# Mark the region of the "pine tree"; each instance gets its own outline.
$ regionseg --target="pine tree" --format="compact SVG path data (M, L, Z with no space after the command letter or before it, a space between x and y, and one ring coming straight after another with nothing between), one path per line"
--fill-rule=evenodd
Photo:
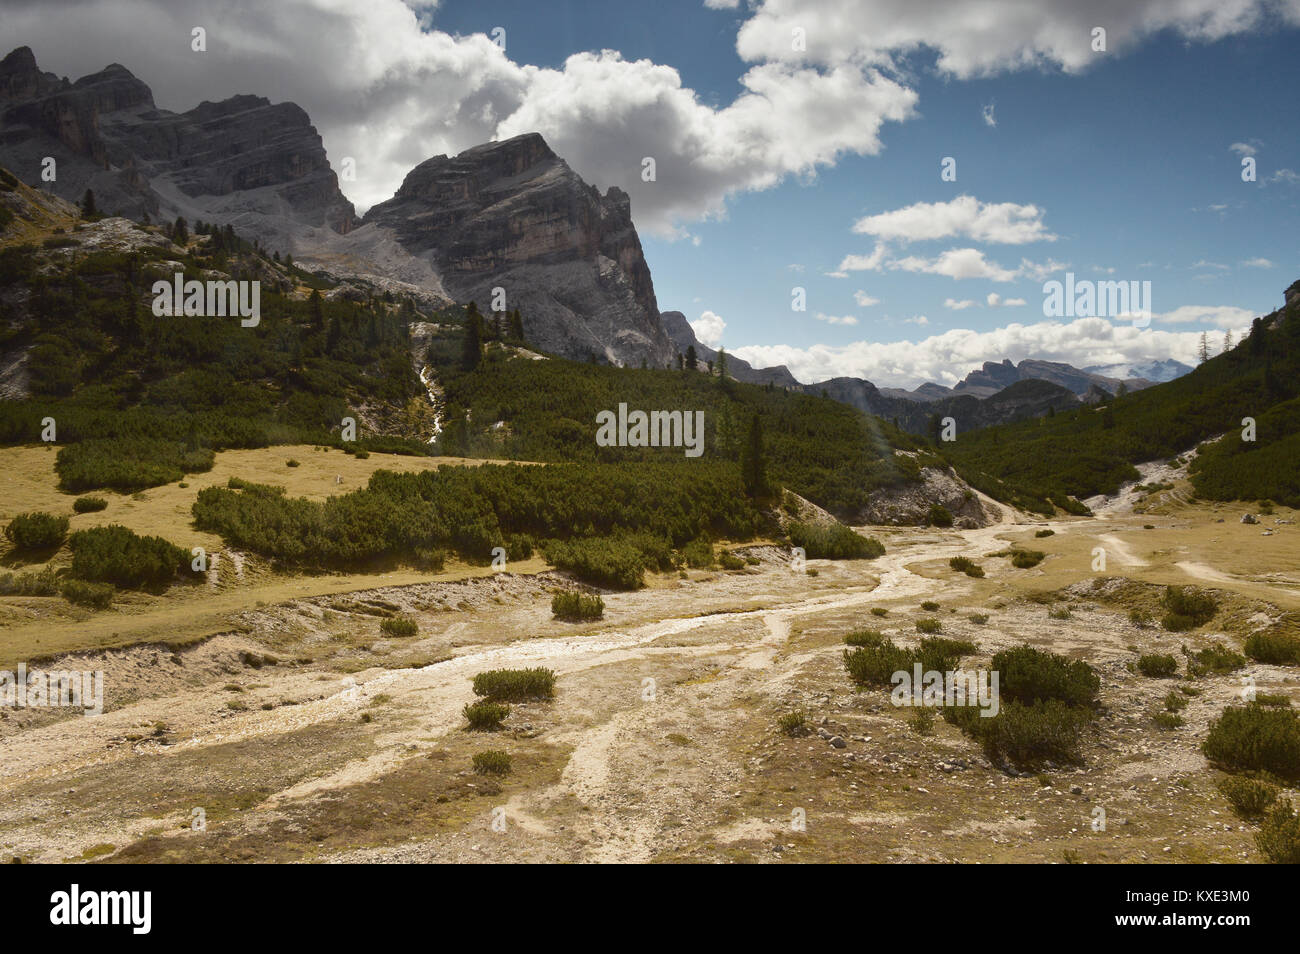
M319 290L314 288L308 300L309 310L309 318L312 329L318 331L324 328L323 300Z
M178 217L174 222L172 236L174 242L178 245L184 246L188 241L189 236L187 224L183 217Z
M763 442L761 419L757 413L751 419L748 438L743 449L741 464L742 478L745 490L748 495L755 498L766 496L768 492L765 452Z
M1231 330L1227 330L1224 335L1223 344L1223 353L1227 353L1233 349L1233 340Z
M727 364L725 348L720 348L717 354L717 363L718 375L721 381L725 384L727 376Z
M82 218L89 219L98 214L94 194L90 188L85 191L81 205L81 212Z
M1198 349L1198 357L1199 363L1205 363L1209 358L1207 332L1201 332L1200 341Z
M685 368L693 371L697 369L698 363L698 357L694 345L689 345L685 357Z
M510 312L510 337L521 345L526 343L522 320L521 312L517 308Z
M462 364L465 370L474 370L480 362L482 354L483 320L474 302L470 302L466 309L466 328L463 346L463 357Z

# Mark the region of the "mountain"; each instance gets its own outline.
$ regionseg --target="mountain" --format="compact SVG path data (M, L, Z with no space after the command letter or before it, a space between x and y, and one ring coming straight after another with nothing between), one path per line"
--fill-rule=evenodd
M668 367L675 353L661 323L652 281L632 219L629 196L615 187L603 194L583 181L535 132L469 149L454 157L436 156L413 168L393 198L370 209L362 223L389 230L403 250L432 264L448 294L460 302L475 300L486 313L498 288L504 291L506 309L521 308L528 340L544 350L578 359L593 355L606 363Z
M699 341L683 313L676 311L661 312L660 319L677 353L685 354L689 347L694 347L700 364L707 368L707 362L717 360L717 351ZM729 354L726 358L728 376L742 382L766 385L770 383L778 387L796 389L802 387L785 365L755 370L749 362Z
M614 187L602 195L585 182L534 133L427 160L413 169L392 198L373 207L362 221L342 192L316 129L300 106L244 94L179 113L157 108L150 87L117 63L74 82L40 70L31 49L19 46L0 62L0 162L23 180L76 203L91 188L99 211L131 217L236 225L240 235L328 273L332 280L359 278L374 291L422 294L433 301L476 301L487 313L497 288L504 289L506 309L520 308L528 337L537 347L565 356L608 363L667 367L676 354L661 325L651 276L633 223L628 195ZM42 159L55 158L55 180L42 180Z
M984 362L982 368L971 372L951 390L956 394L970 394L980 398L990 396L1018 381L1034 379L1047 381L1061 386L1082 397L1088 394L1091 388L1096 387L1108 393L1114 393L1122 382L1130 392L1150 385L1152 381L1139 379L1123 380L1079 370L1068 364L1024 358L1018 365L1005 358L1001 363Z
M70 201L79 201L87 189L93 189L99 209L132 217L203 218L224 223L238 220L241 233L273 247L289 247L295 234L312 227L346 233L356 220L353 206L341 192L319 136L303 109L291 103L274 104L262 97L243 95L178 113L156 108L150 88L118 63L71 83L39 69L31 49L19 46L0 62L0 160L24 182L37 184ZM53 182L42 178L45 156L55 159Z
M1120 397L1103 396L1099 406L1083 406L1044 420L958 433L956 441L941 448L946 458L977 488L1000 500L1043 513L1068 504L1067 495L1078 499L1117 492L1121 483L1139 478L1134 464L1176 457L1199 445L1199 452L1187 466L1196 494L1204 499L1268 501L1300 506L1300 478L1295 463L1300 457L1300 293L1295 284L1284 293L1285 306L1253 321L1251 333L1230 350L1211 358L1186 374Z
M1155 383L1167 382L1190 372L1194 368L1174 359L1166 359L1139 363L1093 366L1083 369L1089 373L1119 378L1138 378Z

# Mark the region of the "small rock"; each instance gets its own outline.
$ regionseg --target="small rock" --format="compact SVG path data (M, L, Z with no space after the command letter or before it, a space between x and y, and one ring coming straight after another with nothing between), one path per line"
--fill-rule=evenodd
M832 747L839 749L845 748L847 744L843 738L837 735L830 738L829 741Z
M1245 513L1240 519L1241 524L1254 524L1258 523L1257 517L1250 513Z
M1070 787L1070 793L1074 795L1082 795L1083 791L1082 787L1078 785L1075 785Z

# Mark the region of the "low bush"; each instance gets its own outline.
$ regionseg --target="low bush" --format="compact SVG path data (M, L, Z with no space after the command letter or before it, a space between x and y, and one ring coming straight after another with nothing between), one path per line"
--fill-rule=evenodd
M856 647L881 645L886 639L882 631L865 629L851 632L844 637L844 641L847 645Z
M1217 603L1209 593L1199 593L1182 587L1169 585L1161 601L1166 611L1162 619L1162 625L1166 630L1176 632L1189 630L1209 622L1217 612Z
M380 625L381 630L388 635L397 638L406 638L415 636L418 632L418 624L413 618L401 616L394 616L383 619Z
M1184 720L1181 715L1172 712L1164 711L1158 711L1153 714L1153 720L1156 726L1163 730L1171 730L1180 727L1184 724Z
M1280 792L1279 787L1265 780L1229 775L1220 780L1218 788L1239 816L1248 819L1257 818L1265 813L1275 802Z
M1300 780L1300 717L1293 710L1251 706L1234 706L1224 709L1220 716L1211 722L1202 750L1208 760L1230 771L1265 771L1289 781Z
M962 572L973 578L984 578L985 572L981 566L965 556L958 556L950 559L949 564L951 569Z
M1293 636L1281 633L1270 633L1265 631L1252 634L1246 639L1243 647L1246 655L1258 662L1277 665L1300 665L1300 640Z
M5 528L5 536L16 549L26 551L40 551L53 549L62 545L67 535L69 518L43 512L30 512L20 514L14 517Z
M919 619L915 622L915 627L918 632L929 634L939 633L942 629L942 623L936 618L928 617Z
M874 538L864 537L843 524L802 523L791 521L786 529L792 545L804 549L806 557L813 559L872 559L884 555L885 547Z
M17 596L56 596L59 592L59 583L52 567L46 567L37 572L15 573L10 572L0 575L0 595Z
M61 592L65 599L74 604L101 610L109 608L115 594L114 586L107 584L95 583L78 580L68 580L63 583Z
M1184 654L1189 658L1188 669L1192 675L1199 676L1210 674L1225 674L1243 668L1247 662L1244 656L1224 646L1220 643L1216 643L1193 654L1184 647Z
M474 770L477 774L498 775L505 775L510 773L512 769L512 763L510 755L504 751L494 750L490 750L474 754L472 759Z
M1175 675L1177 670L1177 662L1174 656L1167 654L1142 654L1137 661L1137 668L1143 675L1152 678L1167 678Z
M933 601L925 601L920 604L921 609L927 612L934 612L940 609L940 604Z
M1277 803L1264 819L1259 830L1255 836L1256 843L1261 852L1273 864L1300 864L1300 819L1289 800L1282 800Z
M589 595L576 590L554 593L551 605L553 616L559 619L579 621L600 619L603 615L604 606L603 599L598 595Z
M778 727L785 734L792 737L802 735L806 730L806 714L800 710L781 715L778 720Z
M978 706L947 706L941 711L945 720L956 725L982 745L990 761L1009 761L1017 766L1033 768L1047 761L1058 763L1079 762L1081 733L1089 718L1088 711L1072 707L1057 699L1042 700L1028 705L1003 699L998 716L982 717Z
M84 496L76 499L73 504L74 512L79 514L102 511L107 508L108 502L104 498L93 496Z
M112 524L78 531L68 539L72 554L71 572L74 577L94 582L104 582L128 589L146 589L164 586L174 581L178 576L191 574L189 553L158 536L140 536L123 526Z
M1075 706L1089 706L1094 702L1100 687L1100 678L1086 662L1072 661L1063 656L1028 646L1022 646L999 652L992 657L992 668L1000 673L1000 691L1002 698L1028 704L1039 701L1056 700Z
M501 728L501 724L510 712L510 706L505 704L486 700L481 700L465 705L462 711L471 729L481 731L495 731Z
M953 526L954 520L952 513L945 507L939 504L935 504L930 507L927 517L927 521L929 525L942 528L948 528Z
M473 679L473 692L492 701L523 701L533 699L552 699L554 694L555 674L552 670L543 668L490 670L476 675Z
M1031 568L1038 565L1045 557L1045 553L1041 551L1017 549L1011 553L1011 561L1012 565L1018 568Z
M878 643L844 651L844 665L851 679L861 687L890 685L894 672L910 670L914 657L912 651L896 646L891 640L885 639Z
M1049 528L1046 528L1035 531L1035 538L1046 538L1054 535L1055 531Z

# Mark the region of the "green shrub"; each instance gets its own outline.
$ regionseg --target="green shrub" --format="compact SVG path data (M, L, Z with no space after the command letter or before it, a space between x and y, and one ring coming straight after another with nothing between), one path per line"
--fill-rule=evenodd
M489 750L473 754L473 760L474 771L479 774L498 775L505 775L510 773L512 769L511 757L508 753L497 750Z
M885 549L875 538L864 537L843 524L803 523L791 521L786 529L792 545L803 548L806 556L811 559L872 559L884 555Z
M1246 639L1243 647L1246 655L1258 662L1277 665L1300 665L1300 639L1290 635L1281 633L1258 632L1252 634Z
M1189 658L1188 669L1191 674L1198 676L1209 674L1224 674L1238 670L1246 665L1245 657L1219 643L1215 644L1192 655L1184 646L1184 654Z
M783 733L789 736L794 737L804 734L806 730L806 714L800 710L781 715L778 720L778 726Z
M381 630L390 636L397 638L406 638L415 636L418 632L418 624L413 618L401 616L394 616L383 619L380 625Z
M66 537L69 524L68 518L43 512L30 512L16 515L5 528L5 536L17 550L38 551L53 549L61 545Z
M914 652L915 661L921 663L923 671L932 671L947 672L956 669L962 657L978 652L978 646L970 641L941 637L926 637L921 639L917 648Z
M890 685L894 672L911 670L914 655L908 650L897 646L890 640L886 639L877 644L844 651L844 665L851 679L860 686L877 686Z
M76 499L73 504L74 512L79 514L86 513L103 511L107 508L108 502L104 498L92 496L83 496Z
M1088 706L1094 702L1100 687L1100 678L1086 662L1072 661L1063 656L1028 646L1022 646L999 652L992 657L992 669L1000 673L1000 697L1028 704L1038 701L1057 700L1073 706Z
M935 714L932 708L922 706L914 709L909 724L911 729L919 735L928 736L932 734L935 720Z
M1021 767L1033 768L1046 761L1070 763L1079 761L1081 733L1089 718L1088 711L1071 707L1056 699L1043 700L1027 705L1003 698L998 715L989 718L979 715L980 709L974 705L944 707L942 713L945 720L956 725L982 745L990 761L1009 761Z
M1184 631L1203 625L1211 620L1217 611L1217 603L1209 593L1199 593L1177 586L1169 585L1161 601L1166 611L1161 624L1168 631Z
M969 620L974 623L981 625L987 624L990 617L988 614L976 613L970 615Z
M578 578L587 582L623 590L640 589L644 584L645 562L640 550L632 543L623 539L599 538L549 541L543 548L546 559L557 567L571 572Z
M587 595L579 591L574 590L555 593L551 604L553 616L560 619L579 621L600 619L603 615L604 606L603 599L598 595Z
M1166 710L1170 712L1178 712L1186 708L1189 704L1187 697L1172 690L1165 697L1163 703Z
M94 582L108 582L125 589L146 589L164 586L183 574L191 574L189 553L159 537L153 536L143 537L120 525L110 525L77 531L68 539L72 554L71 572L74 577Z
M981 566L965 556L957 556L949 559L949 565L951 569L962 572L973 578L984 578L985 572Z
M915 627L918 632L932 634L941 632L942 628L942 623L936 618L928 617L919 619L915 622Z
M844 637L844 641L847 645L856 647L881 645L885 640L885 636L881 631L864 629L851 632Z
M1167 654L1142 654L1137 661L1137 668L1143 675L1152 678L1165 678L1174 676L1177 670L1177 662L1174 656Z
M554 694L555 674L552 670L544 668L532 668L513 670L491 670L476 675L473 679L473 692L492 701L523 701L531 699L552 699Z
M1300 716L1290 709L1276 709L1257 706L1234 706L1224 709L1220 716L1211 722L1202 750L1208 760L1230 771L1267 771L1285 780L1300 780Z
M935 612L940 608L940 604L933 601L925 601L920 604L921 609L927 612Z
M481 700L465 705L462 710L471 730L495 731L501 728L501 724L510 712L510 706L505 704L486 700Z
M1163 730L1171 730L1180 727L1184 724L1184 720L1179 714L1166 711L1158 711L1153 714L1153 720L1157 727Z
M720 566L725 570L733 571L743 569L746 564L744 560L738 557L729 551L720 551L718 558Z
M1300 819L1289 800L1280 800L1264 819L1255 837L1258 848L1272 864L1300 864Z
M111 584L92 583L78 580L68 580L63 583L61 592L65 599L74 604L90 607L94 609L108 609L116 592Z
M1128 617L1130 622L1139 628L1145 629L1150 627L1152 623L1152 619L1149 613L1136 609L1132 609L1129 613Z
M881 607L873 607L870 611L872 615L879 617L884 617L888 615L888 609Z
M693 568L704 569L712 567L714 562L714 553L712 544L706 537L700 537L689 542L682 549L682 558L686 565Z
M184 442L150 438L113 437L88 439L62 447L57 455L55 469L60 478L59 487L65 491L76 492L107 487L123 491L136 491L179 481L186 475L210 470L215 459L214 452L206 448L189 448Z
M1045 529L1040 529L1035 532L1035 538L1046 538L1054 535L1055 531L1049 528L1043 528Z
M947 508L938 504L932 504L927 515L927 524L933 526L943 528L948 528L953 526L954 520L953 516Z
M1253 702L1259 705L1284 708L1291 706L1291 699L1287 696L1283 694L1257 693Z
M1267 781L1240 776L1228 775L1219 781L1218 788L1239 816L1248 819L1256 818L1264 814L1274 803L1280 793L1279 787Z
M1067 607L1051 608L1048 613L1048 618L1055 620L1068 620L1072 618L1071 610Z
M1037 566L1045 557L1045 552L1033 550L1015 549L1011 555L1011 562L1014 567L1025 569Z
M37 572L16 573L9 572L0 576L0 595L33 596L56 596L59 592L59 585L54 569L48 566Z

